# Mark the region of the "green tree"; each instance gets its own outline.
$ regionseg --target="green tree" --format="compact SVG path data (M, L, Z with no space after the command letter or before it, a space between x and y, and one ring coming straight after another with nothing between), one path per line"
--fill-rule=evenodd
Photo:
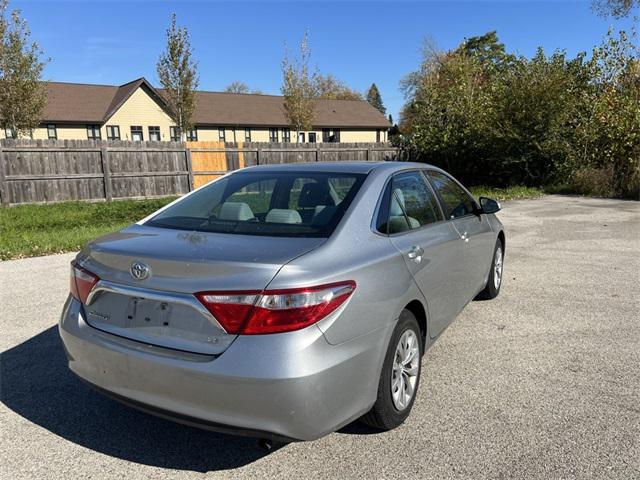
M315 115L315 108L318 96L317 83L309 68L310 54L308 39L306 31L299 47L299 56L291 60L287 52L282 62L283 82L281 89L284 98L284 107L286 116L292 128L297 132L296 139L299 137L298 132L311 129Z
M10 130L14 138L23 135L28 134L40 124L41 116L46 103L45 91L41 80L42 72L48 59L42 59L43 53L38 44L30 41L30 31L26 22L20 15L20 11L16 10L9 13L8 0L0 0L0 126Z
M187 28L177 26L175 12L171 20L171 24L166 33L166 49L161 55L157 63L157 72L159 80L166 93L165 99L169 108L172 118L181 133L181 137L185 139L185 133L193 127L193 116L196 104L196 91L198 84L197 64L192 58L193 53Z
M383 103L381 95L378 88L374 82L368 90L366 94L366 101L370 104L384 115L386 114L386 109Z
M343 82L337 79L331 74L324 75L320 74L316 74L314 79L318 93L319 98L326 99L358 100L362 100L362 95L357 91L352 89Z

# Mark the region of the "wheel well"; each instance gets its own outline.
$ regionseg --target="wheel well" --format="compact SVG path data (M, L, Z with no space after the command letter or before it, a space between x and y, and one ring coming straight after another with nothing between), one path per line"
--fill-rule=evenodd
M418 322L421 332L423 339L423 345L426 345L427 335L427 322L426 313L424 308L421 302L417 300L412 300L409 304L405 306L405 309L410 311L416 318Z
M501 230L498 235L498 239L500 239L502 244L503 251L503 255L506 248L504 231Z

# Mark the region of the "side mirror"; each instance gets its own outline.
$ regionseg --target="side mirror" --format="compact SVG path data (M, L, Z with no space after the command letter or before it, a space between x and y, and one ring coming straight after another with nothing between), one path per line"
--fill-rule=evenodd
M492 214L497 212L501 210L501 206L499 202L493 199L486 197L480 197L479 200L482 211L482 213L488 214Z

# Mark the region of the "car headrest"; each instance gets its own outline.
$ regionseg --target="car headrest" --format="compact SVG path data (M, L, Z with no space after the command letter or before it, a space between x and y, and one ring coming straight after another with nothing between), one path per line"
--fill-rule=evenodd
M319 183L310 183L303 184L298 202L299 208L313 208L319 205L334 205L335 203L329 192L329 188L328 185Z
M255 217L249 205L243 202L226 202L222 204L218 218L222 220L226 220L243 221L251 220Z
M265 222L278 223L293 224L297 224L302 223L302 219L300 215L297 210L283 209L271 209L268 213L265 218Z

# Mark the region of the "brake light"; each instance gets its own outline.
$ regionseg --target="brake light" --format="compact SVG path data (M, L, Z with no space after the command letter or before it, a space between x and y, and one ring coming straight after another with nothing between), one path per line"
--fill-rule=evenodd
M73 263L71 264L70 291L71 295L85 305L89 294L95 285L100 280L97 276L85 269Z
M202 292L195 295L201 302L215 317L228 333L253 335L284 332L302 329L317 322L334 311L348 299L357 285L352 281L331 284L304 288L280 290L268 290L261 292Z

